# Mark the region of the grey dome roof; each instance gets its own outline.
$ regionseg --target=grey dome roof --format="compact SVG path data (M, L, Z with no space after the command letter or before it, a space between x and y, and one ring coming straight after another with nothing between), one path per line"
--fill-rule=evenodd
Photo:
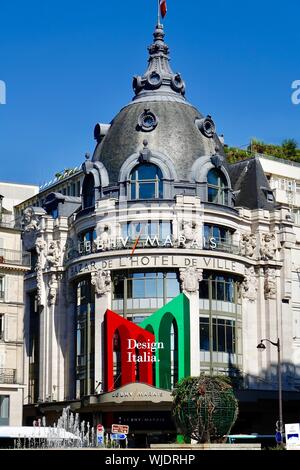
M154 33L154 43L148 48L150 55L148 68L143 76L134 77L133 85L135 92L135 96L130 104L123 108L113 120L110 127L103 140L97 144L92 160L102 162L108 171L110 184L118 183L119 174L122 164L133 154L139 154L143 148L143 141L147 140L149 150L153 153L163 154L173 162L179 180L188 180L190 171L194 161L203 156L218 154L224 155L222 145L215 133L208 136L201 131L195 120L202 120L204 116L185 99L185 85L180 75L172 72L169 62L169 48L164 42L164 35L162 25L158 25ZM158 120L150 131L140 126L142 115L151 113Z

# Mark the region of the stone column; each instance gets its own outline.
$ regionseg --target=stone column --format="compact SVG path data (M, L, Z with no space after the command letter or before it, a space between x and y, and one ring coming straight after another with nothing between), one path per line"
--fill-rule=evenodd
M182 291L188 298L190 302L190 343L191 357L190 372L191 376L200 376L200 336L199 313L199 283L203 278L203 270L195 267L189 267L180 269L180 277L182 285Z
M260 303L258 297L258 281L254 267L251 266L245 269L245 278L241 286L240 292L242 299L242 342L243 364L243 369L246 374L246 379L249 386L253 388L256 384L254 384L254 379L258 374L258 358L259 352L257 349L257 345L261 338L258 339L258 327L257 320L254 316L254 314L260 307ZM236 349L236 355L238 352L236 347ZM253 377L253 380L248 379Z
M75 287L73 283L69 283L66 278L64 286L64 296L65 304L64 308L66 316L63 333L64 339L64 355L65 359L64 376L64 394L67 399L76 399L76 389L75 385L76 375L76 358L75 353L76 330L75 326L76 316L76 304Z
M95 289L95 356L94 360L95 366L95 381L94 388L98 394L102 390L104 390L105 384L104 385L105 375L105 364L104 360L105 354L105 345L104 322L104 317L106 310L111 308L111 280L110 271L100 269L92 273L91 282Z

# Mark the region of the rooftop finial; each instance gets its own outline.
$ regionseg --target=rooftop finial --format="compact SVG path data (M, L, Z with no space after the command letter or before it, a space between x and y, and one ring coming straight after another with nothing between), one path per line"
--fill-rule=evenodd
M165 35L163 26L159 21L153 34L154 38L154 41L148 48L149 53L148 66L147 70L143 76L135 76L133 80L133 87L136 95L134 100L152 95L158 96L159 94L166 97L171 95L175 99L181 101L185 101L184 97L185 93L185 84L179 73L174 73L170 67L169 48L164 39ZM160 9L162 4L159 1Z

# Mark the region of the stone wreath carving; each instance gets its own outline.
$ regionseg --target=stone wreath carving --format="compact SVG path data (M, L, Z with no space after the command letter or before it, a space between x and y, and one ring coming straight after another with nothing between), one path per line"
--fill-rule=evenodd
M98 296L102 296L111 291L111 278L110 271L98 269L96 272L92 272L91 277L91 284L95 286L95 291Z
M181 268L180 271L180 279L182 282L182 289L187 292L192 293L196 293L199 289L199 282L201 282L203 278L203 270L198 268L193 267L190 267L186 268Z

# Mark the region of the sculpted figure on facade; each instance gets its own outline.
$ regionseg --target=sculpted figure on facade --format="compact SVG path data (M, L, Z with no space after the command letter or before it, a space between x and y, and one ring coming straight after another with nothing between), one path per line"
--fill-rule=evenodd
M251 258L253 257L255 253L256 243L256 237L254 234L248 233L243 233L241 237L241 246L240 244L241 251L241 255L244 256Z
M182 282L182 289L187 292L192 293L196 293L199 289L199 282L201 282L203 278L203 270L195 267L189 267L187 268L181 268L180 271L180 279Z
M275 299L276 297L277 290L276 281L276 273L275 269L266 268L264 272L265 279L264 283L264 287L265 299Z
M27 232L34 231L38 231L39 229L39 220L37 216L36 216L32 207L29 207L24 210L22 222L24 227L24 231Z
M35 241L35 246L37 254L37 260L35 268L36 273L37 273L36 277L37 283L37 297L38 305L40 306L44 306L45 302L45 290L43 280L43 270L45 266L45 252L46 244L42 238L37 238L36 243Z
M189 248L196 244L200 246L200 230L198 224L195 222L186 220L182 222L182 230L180 230L179 235L179 245L183 245L188 248Z
M254 267L252 265L251 267L247 269L245 274L245 278L242 284L241 285L241 291L242 297L247 299L252 302L254 302L255 301L257 297L258 283Z
M58 286L58 280L56 274L52 274L48 284L48 303L50 306L55 305L57 300Z
M45 302L45 289L43 279L43 270L45 266L45 252L46 244L42 238L37 238L36 243L35 241L35 246L37 254L37 261L35 267L36 274L37 296L38 305L40 306L44 306Z
M111 277L110 272L111 271L98 269L96 272L92 272L91 277L91 284L95 286L95 291L98 296L102 296L107 293L111 291Z
M260 252L261 259L266 261L274 259L276 254L276 241L275 234L273 233L267 233L262 235L262 239L261 243Z
M59 266L60 262L60 257L61 253L60 246L60 242L58 241L51 241L49 245L47 256L47 260L48 268L51 269L56 268Z

